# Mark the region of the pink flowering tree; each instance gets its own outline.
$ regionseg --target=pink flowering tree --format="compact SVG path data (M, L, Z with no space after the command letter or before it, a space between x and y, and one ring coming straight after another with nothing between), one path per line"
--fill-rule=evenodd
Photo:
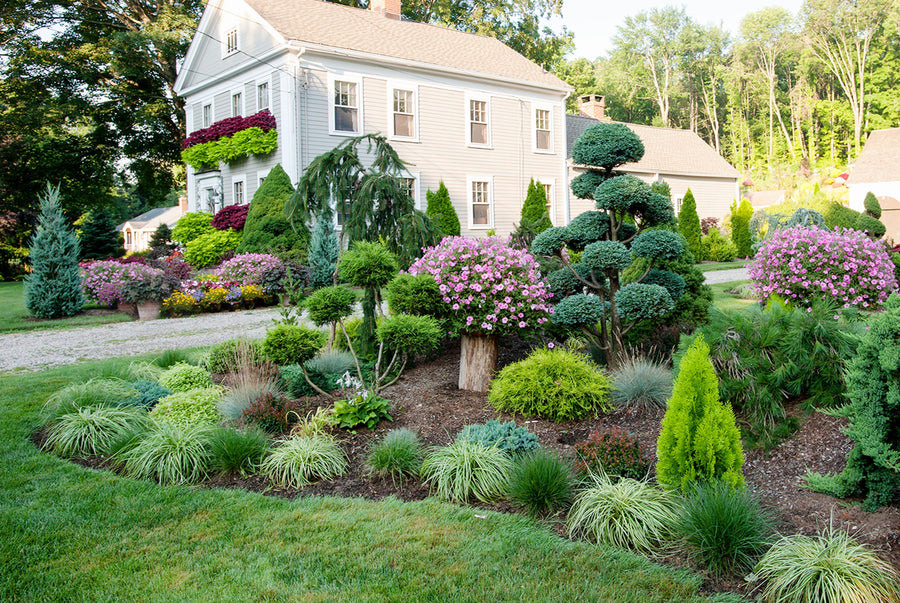
M795 305L808 307L817 300L833 301L845 307L870 308L882 304L897 286L892 263L883 244L868 237L865 233L853 230L833 231L819 228L800 226L777 231L761 245L749 270L749 275L756 290L763 299L776 295Z
M459 237L447 237L434 247L427 249L424 255L409 268L411 274L430 274L438 284L444 306L437 314L449 324L451 332L460 335L462 343L459 384L460 390L487 391L497 360L497 339L499 335L537 329L548 321L551 311L549 300L551 296L534 258L525 251L511 248L500 239L493 237L474 239Z

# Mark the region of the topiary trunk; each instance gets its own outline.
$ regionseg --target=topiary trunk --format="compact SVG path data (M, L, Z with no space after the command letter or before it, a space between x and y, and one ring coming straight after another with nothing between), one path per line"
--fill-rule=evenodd
M460 368L459 379L459 389L463 390L484 392L489 390L492 377L497 365L498 349L498 339L496 335L471 334L462 334L461 339Z

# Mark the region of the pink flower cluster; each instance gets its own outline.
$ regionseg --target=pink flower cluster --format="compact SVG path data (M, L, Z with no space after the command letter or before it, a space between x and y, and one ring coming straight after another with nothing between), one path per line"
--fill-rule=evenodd
M162 274L162 270L139 263L124 263L114 260L103 260L82 264L82 286L86 296L100 304L111 307L123 302L121 291L123 285L132 280L146 280Z
M264 133L276 127L276 120L270 111L267 109L247 117L236 116L218 121L206 128L194 131L183 141L182 150L195 145L215 141L234 134L239 131L258 126Z
M447 237L437 246L427 249L424 255L410 267L409 272L414 275L424 273L431 275L437 283L446 305L443 314L449 318L454 330L467 333L501 334L536 328L547 321L552 310L549 300L551 296L534 258L525 251L511 248L498 238L481 238Z
M283 266L282 260L270 254L250 253L236 255L222 264L214 272L222 281L233 282L244 285L261 284L264 273Z
M757 292L764 300L775 294L794 304L807 307L816 300L832 300L846 307L868 308L881 304L897 286L892 263L887 252L882 244L855 230L830 231L817 228L795 227L778 231L763 243L749 269L749 275Z

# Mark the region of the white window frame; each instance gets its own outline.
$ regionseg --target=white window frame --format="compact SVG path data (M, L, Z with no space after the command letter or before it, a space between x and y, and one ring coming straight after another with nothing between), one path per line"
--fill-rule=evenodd
M244 174L232 176L232 181L231 185L232 193L232 201L231 205L246 205L248 202L248 194L246 182L246 175ZM242 202L238 204L236 193L236 185L241 184L242 194Z
M465 96L464 119L466 134L466 143L469 147L492 149L492 124L491 97L488 95L483 95L468 93ZM477 143L472 141L471 118L471 103L474 101L485 102L486 116L486 121L487 143Z
M339 136L353 136L362 134L364 129L363 92L363 79L361 75L350 74L336 75L329 73L327 100L329 127L329 134ZM353 131L335 130L335 84L338 82L346 82L356 84L357 88L357 130Z
M215 113L214 100L210 98L209 102L201 102L201 120L202 128L206 128L212 125L215 121ZM205 110L209 106L209 122L207 123L206 119Z
M267 109L271 109L271 98L269 80L256 83L256 111L258 112ZM264 88L265 92L265 105L261 105L261 92Z
M468 228L471 230L489 230L494 228L494 197L493 176L487 175L467 175L467 214ZM488 224L475 224L474 219L474 197L473 182L486 182L488 185Z
M221 55L223 59L236 54L239 52L241 46L239 29L235 24L235 26L224 28L221 39ZM234 49L229 49L229 39L232 34L234 34Z
M400 178L410 179L413 180L412 192L414 200L414 206L416 210L424 211L425 209L422 204L421 185L420 172L406 172L400 175Z
M555 134L553 105L540 103L532 103L531 120L532 142L532 149L534 153L549 154L554 154L554 134ZM538 130L537 125L537 115L538 111L547 111L549 119L549 140L550 144L549 149L544 149L538 148L537 134Z
M419 98L418 85L400 81L388 82L388 104L387 108L388 114L388 128L390 140L408 141L419 142ZM407 91L412 93L412 107L413 127L414 135L410 137L406 136L396 135L394 128L394 92L397 91Z
M680 195L681 196L675 196L674 199L674 207L676 218L680 211L684 196Z
M232 90L230 93L231 117L242 116L244 115L246 106L243 89L236 90ZM240 111L237 113L235 113L235 99L237 96L240 106Z
M556 201L555 197L556 195L556 183L555 178L548 178L535 178L535 182L544 186L549 187L548 202L548 210L551 221L552 224L556 225L555 215Z

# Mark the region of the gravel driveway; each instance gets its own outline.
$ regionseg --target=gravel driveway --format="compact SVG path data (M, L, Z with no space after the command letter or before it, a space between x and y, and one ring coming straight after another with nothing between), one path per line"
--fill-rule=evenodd
M203 314L182 318L127 322L72 329L39 331L0 335L0 373L15 371L35 371L59 365L73 364L80 361L133 355L198 346L212 345L236 337L262 338L274 319L281 318L277 307L230 312Z
M738 268L736 269L713 271L705 272L704 274L706 278L705 284L716 284L749 279L747 268Z

